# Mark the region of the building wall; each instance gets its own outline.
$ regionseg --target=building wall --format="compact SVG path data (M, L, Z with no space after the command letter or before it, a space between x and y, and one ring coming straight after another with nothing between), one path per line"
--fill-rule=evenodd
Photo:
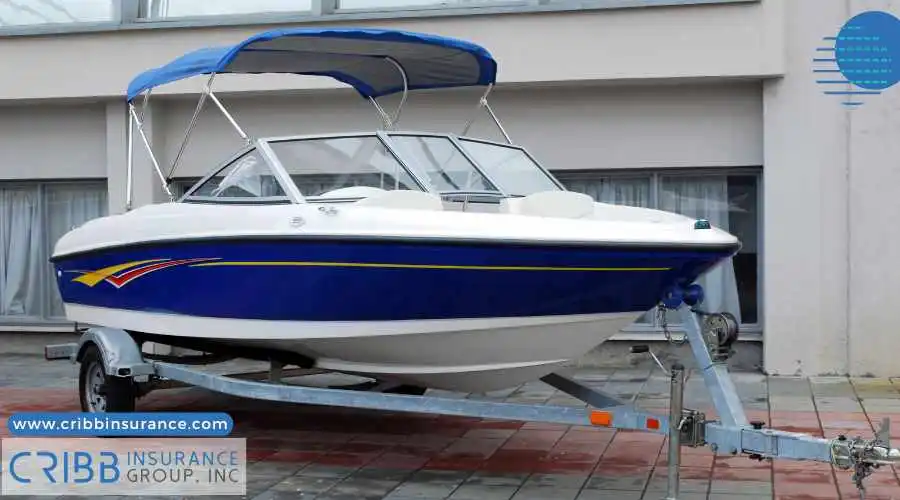
M32 104L0 106L0 157L3 167L0 171L1 180L104 178L106 175L106 116L104 103L85 102L81 104Z
M319 27L340 26L380 27L426 32L463 38L486 46L500 62L499 81L503 84L691 78L755 77L776 75L782 72L780 36L767 21L782 0L765 0L736 3L643 8L573 10L568 12L483 15L448 17L396 17L392 19L358 19L316 23ZM277 25L212 26L200 29L138 29L147 23L116 30L60 36L7 37L0 45L0 73L17 76L0 80L0 100L121 96L131 78L148 68L164 63L198 47L232 43ZM243 91L300 88L333 88L336 84L324 79L289 77L256 78L231 75L222 77L222 89ZM201 87L197 81L160 88L158 94L197 92ZM103 64L86 64L85 55Z

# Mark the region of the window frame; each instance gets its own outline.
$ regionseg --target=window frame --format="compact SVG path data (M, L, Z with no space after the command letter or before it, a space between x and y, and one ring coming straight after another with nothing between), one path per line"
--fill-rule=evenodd
M112 20L99 22L70 22L15 25L0 28L0 36L43 36L51 34L66 34L100 32L112 32L151 29L191 29L213 27L332 23L462 16L595 11L643 8L752 3L759 3L763 0L539 0L523 0L519 1L499 0L482 5L438 6L408 6L367 9L340 9L336 0L311 0L311 10L264 12L249 14L229 14L158 18L147 18L146 0L122 0L114 2Z
M758 211L756 224L758 247L756 270L758 281L756 297L757 303L757 321L753 323L744 323L740 325L739 339L743 341L762 341L764 336L763 327L765 315L764 250L764 187L762 167L699 167L691 168L674 167L650 169L620 169L600 170L596 169L562 170L552 171L564 184L566 178L585 180L604 178L621 179L647 178L650 182L649 203L647 208L658 209L660 202L660 193L663 177L701 177L746 176L755 178L757 187L756 199ZM652 324L632 323L610 340L647 341L661 340L663 332L654 314ZM684 330L679 324L669 325L669 331L677 334L683 334ZM673 321L673 316L669 316L669 322Z

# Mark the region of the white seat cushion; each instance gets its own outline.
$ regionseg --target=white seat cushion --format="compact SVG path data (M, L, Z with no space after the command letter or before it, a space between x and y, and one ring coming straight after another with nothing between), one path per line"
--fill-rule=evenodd
M503 199L503 208L509 213L514 214L547 217L566 218L578 219L592 216L594 212L595 202L590 196L581 193L566 191L547 191L533 194L520 198Z

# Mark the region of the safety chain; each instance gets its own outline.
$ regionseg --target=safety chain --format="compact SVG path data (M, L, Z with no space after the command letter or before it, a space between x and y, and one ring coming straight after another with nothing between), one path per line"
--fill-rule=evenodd
M665 338L672 345L679 346L684 344L688 341L687 333L679 340L674 339L668 327L667 318L667 307L661 302L657 307L657 321L662 327Z

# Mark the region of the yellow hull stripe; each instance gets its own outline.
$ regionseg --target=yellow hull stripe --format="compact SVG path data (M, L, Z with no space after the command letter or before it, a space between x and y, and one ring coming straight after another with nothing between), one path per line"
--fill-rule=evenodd
M89 286L93 286L120 271L146 264L165 261L167 259L152 259L150 260L136 261L108 267L101 269L85 273L72 281L79 282Z
M503 266L449 265L375 263L333 262L304 262L288 261L280 262L276 261L268 262L237 261L235 262L213 262L194 264L190 267L235 266L281 266L304 267L342 267L375 268L424 269L471 270L518 271L573 271L590 272L613 271L670 271L671 267L638 267L630 268L588 267L550 267L528 266Z

